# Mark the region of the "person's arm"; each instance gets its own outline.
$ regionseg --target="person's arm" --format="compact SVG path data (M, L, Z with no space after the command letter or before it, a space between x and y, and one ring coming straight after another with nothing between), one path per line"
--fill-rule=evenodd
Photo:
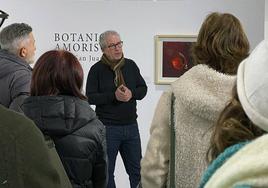
M108 173L107 162L106 145L105 132L105 128L104 125L100 132L100 137L98 145L99 146L98 149L97 154L96 161L93 167L92 178L93 184L94 186L92 187L101 188L106 188L108 180Z
M141 74L140 75L140 71L137 65L134 62L135 67L136 79L136 88L132 89L131 90L132 94L132 98L134 98L136 100L140 100L144 98L147 92L147 86Z
M23 113L21 107L24 101L29 95L30 91L31 73L31 72L23 70L22 70L15 72L15 73L10 84L10 88L11 102L9 106L9 109L11 109L15 111Z
M107 104L111 103L115 101L115 94L113 91L109 92L100 92L99 89L99 85L100 83L99 78L99 74L101 74L97 68L96 67L92 67L89 72L86 85L86 96L87 94L89 104L98 105Z
M13 99L12 103L10 104L9 109L22 113L23 113L23 111L21 107L22 107L24 101L29 95L29 93L21 93L20 95Z
M170 128L171 96L171 92L164 92L160 98L157 105L151 127L150 132L150 136L149 140L145 154L141 161L141 184L143 188L151 187L154 188L161 188L166 186L169 168L170 140Z

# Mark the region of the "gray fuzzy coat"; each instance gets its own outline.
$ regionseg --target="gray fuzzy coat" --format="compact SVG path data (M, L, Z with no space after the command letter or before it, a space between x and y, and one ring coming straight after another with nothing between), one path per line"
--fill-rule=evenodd
M223 108L231 97L231 91L236 77L220 73L204 65L197 65L187 72L171 85L171 89L167 92L163 93L159 101L155 112L150 131L150 137L145 155L141 162L141 181L143 188L155 188L166 187L168 183L169 165L175 165L175 180L176 188L193 188L198 187L201 176L206 166L205 156L209 145L209 141L211 133L209 129L214 124ZM175 129L175 164L170 164L170 125L171 97L172 92L175 97L174 107Z

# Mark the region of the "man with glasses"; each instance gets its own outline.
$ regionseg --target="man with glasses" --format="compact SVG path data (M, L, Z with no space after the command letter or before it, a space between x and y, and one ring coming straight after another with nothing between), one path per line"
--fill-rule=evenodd
M29 95L30 89L30 83L31 79L32 69L29 64L33 64L36 47L35 49L35 40L32 32L32 28L28 24L22 23L14 23L2 29L0 33L0 47L1 45L0 54L0 104L15 111L22 112L21 106L25 98Z
M124 57L122 48L123 44L118 33L115 31L106 31L99 36L99 43L103 53L101 60L92 66L88 75L86 89L86 94L90 104L97 105L95 110L99 118L106 127L107 150L108 158L108 167L109 173L108 188L115 188L114 173L116 158L119 151L124 163L125 169L129 176L131 188L136 188L140 180L141 142L137 123L136 100L140 100L144 98L147 92L147 87L145 82L140 73L139 69L133 60Z

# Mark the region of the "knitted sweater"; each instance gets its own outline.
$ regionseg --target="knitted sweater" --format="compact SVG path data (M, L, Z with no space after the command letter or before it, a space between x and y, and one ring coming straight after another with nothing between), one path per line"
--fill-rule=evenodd
M88 102L93 105L97 105L95 110L98 117L105 125L123 125L136 123L137 115L137 111L136 107L137 105L136 100L140 100L144 98L147 92L147 87L138 67L135 62L130 59L125 58L125 64L122 68L122 72L126 86L131 90L132 94L132 98L127 102L118 101L115 96L116 87L114 83L115 74L108 65L103 63L100 61L93 65L90 70L88 75L86 89L86 94L88 98Z
M213 175L206 184L205 188L227 188L232 187L230 188L236 187L235 188L244 186L253 187L268 187L268 162L267 158L268 154L268 135L266 134L253 141L245 146L241 149L221 166Z
M215 122L219 114L231 97L231 91L236 77L219 73L205 65L197 65L188 71L171 85L171 90L163 93L158 103L151 126L150 133L151 134L144 157L141 162L141 180L143 188L152 188L164 187L167 185L169 169L169 165L175 165L176 188L180 187L185 188L198 187L202 173L206 167L205 155L209 145L209 139L211 134L209 129ZM176 148L175 149L175 164L169 164L170 156L169 157L170 137L170 126L171 94L173 93L175 97L174 107Z
M201 182L199 188L203 188L209 180L211 177L216 171L218 169L231 157L238 151L248 143L249 142L243 142L231 146L225 149L223 153L222 153L214 160L212 162L208 167L202 177Z

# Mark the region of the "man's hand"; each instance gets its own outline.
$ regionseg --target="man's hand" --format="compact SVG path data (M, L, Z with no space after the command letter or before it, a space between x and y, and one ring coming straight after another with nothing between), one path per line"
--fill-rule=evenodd
M120 85L115 92L116 99L119 101L126 102L128 102L132 97L132 93L126 86L122 85Z

